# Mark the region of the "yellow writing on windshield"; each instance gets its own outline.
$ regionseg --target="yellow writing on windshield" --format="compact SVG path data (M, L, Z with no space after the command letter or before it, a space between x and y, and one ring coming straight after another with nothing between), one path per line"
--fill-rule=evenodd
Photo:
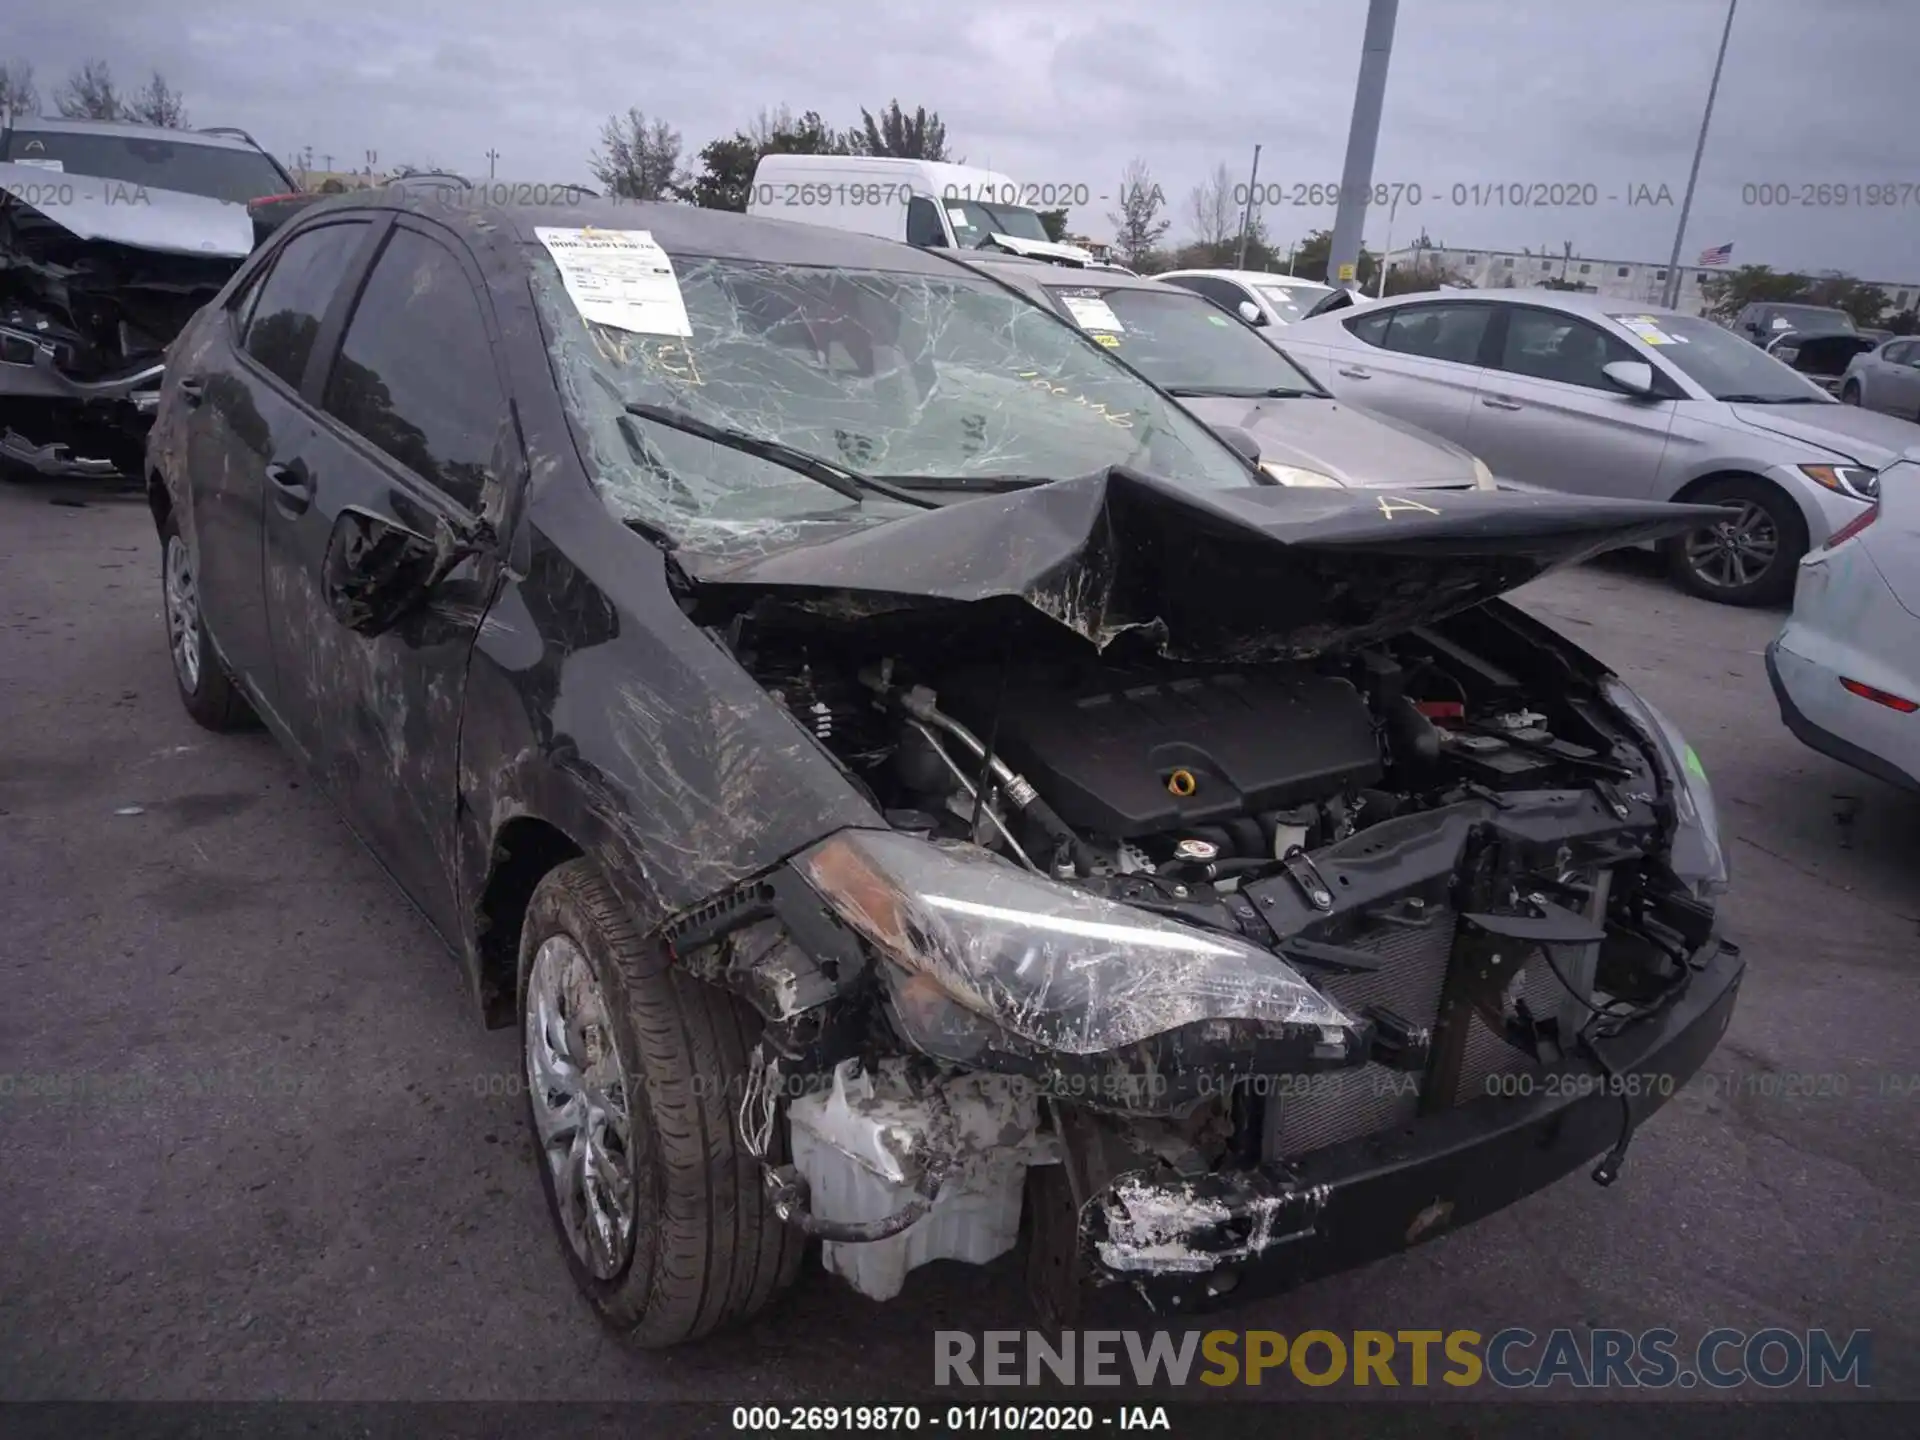
M1048 392L1075 402L1098 414L1103 420L1120 428L1133 428L1134 422L1131 412L1112 411L1104 402L1093 402L1083 395L1076 395L1066 387L1055 383L1036 371L1017 372L1019 377Z

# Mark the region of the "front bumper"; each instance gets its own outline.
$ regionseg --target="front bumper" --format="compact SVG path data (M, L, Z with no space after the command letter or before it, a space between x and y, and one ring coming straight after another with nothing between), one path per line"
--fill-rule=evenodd
M1285 1174L1269 1169L1218 1173L1198 1182L1128 1179L1094 1201L1104 1232L1144 1243L1096 1246L1092 1262L1098 1279L1129 1283L1154 1309L1190 1312L1282 1290L1395 1253L1506 1207L1609 1151L1621 1134L1624 1098L1636 1125L1659 1109L1704 1064L1730 1022L1744 968L1736 952L1714 937L1695 952L1688 989L1665 1009L1598 1046L1619 1079L1610 1083L1584 1060L1531 1076L1531 1094L1480 1099L1426 1118L1414 1126L1329 1147L1302 1158ZM1178 1216L1192 1217L1185 1228L1170 1222Z
M103 447L102 433L141 435L157 413L164 370L163 364L149 364L96 381L75 381L58 369L46 348L34 345L9 332L8 355L31 349L32 360L0 359L0 399L30 402L38 437L29 437L9 428L0 433L0 459L50 477L70 478L114 475L122 466L108 454L75 454L75 444L85 451Z

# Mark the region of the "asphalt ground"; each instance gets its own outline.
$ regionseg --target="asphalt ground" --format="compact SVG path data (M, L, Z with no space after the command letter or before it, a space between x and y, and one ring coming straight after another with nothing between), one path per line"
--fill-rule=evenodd
M1016 1264L925 1268L892 1305L870 1304L811 1266L796 1290L746 1329L664 1355L627 1351L577 1299L549 1229L518 1095L516 1034L479 1027L455 964L317 794L266 736L214 737L179 708L163 639L156 537L143 503L98 486L0 484L0 992L0 1266L0 1398L870 1401L931 1384L934 1330L1027 1326ZM1641 556L1623 555L1529 586L1524 603L1614 666L1687 730L1717 789L1736 875L1725 913L1750 967L1735 1021L1708 1070L1638 1133L1620 1181L1605 1191L1576 1175L1488 1220L1402 1255L1214 1318L1209 1326L1300 1330L1615 1327L1872 1330L1874 1393L1884 1398L1920 1396L1920 1161L1914 1144L1920 1108L1920 802L1805 750L1780 724L1760 656L1781 615L1710 606L1672 592Z

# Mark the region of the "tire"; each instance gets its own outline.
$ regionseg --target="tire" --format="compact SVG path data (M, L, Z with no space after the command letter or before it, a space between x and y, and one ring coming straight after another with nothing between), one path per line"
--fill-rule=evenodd
M1838 397L1843 404L1858 406L1862 405L1862 395L1859 383L1850 381L1843 385Z
M235 686L208 639L198 602L197 580L191 548L186 543L171 513L161 523L163 608L172 667L181 701L189 716L206 729L221 733L252 728L259 723L251 707Z
M577 1285L606 1323L639 1348L660 1348L693 1340L753 1315L794 1280L804 1255L805 1237L776 1218L758 1161L748 1152L734 1123L749 1053L761 1026L757 1014L733 995L695 979L637 931L592 861L575 859L552 870L535 889L521 934L517 997L535 1159L558 1241ZM570 1070L553 1062L557 1039L588 1064Z
M1805 522L1796 504L1783 490L1759 478L1735 476L1714 481L1687 499L1689 503L1724 505L1735 511L1727 525L1695 531L1666 543L1669 573L1682 589L1700 598L1737 606L1760 606L1780 603L1792 596L1799 562L1809 548ZM1765 556L1764 568L1751 568Z

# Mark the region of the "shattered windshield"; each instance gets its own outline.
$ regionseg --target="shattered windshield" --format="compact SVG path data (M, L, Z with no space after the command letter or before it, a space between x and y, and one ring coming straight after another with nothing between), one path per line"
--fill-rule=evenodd
M237 203L286 192L290 182L264 153L255 150L138 135L87 134L15 128L4 137L4 159L13 162L56 166L66 173L191 194Z
M556 376L601 491L617 514L677 537L717 539L806 520L869 522L911 513L911 506L877 493L851 494L790 465L695 430L742 432L917 494L1053 481L1125 464L1195 488L1237 488L1259 483L1226 445L1059 318L985 278L794 266L686 256L672 258L691 336L635 332L584 320L545 249L532 247L535 292L546 325ZM693 429L644 414L649 408L691 419Z

